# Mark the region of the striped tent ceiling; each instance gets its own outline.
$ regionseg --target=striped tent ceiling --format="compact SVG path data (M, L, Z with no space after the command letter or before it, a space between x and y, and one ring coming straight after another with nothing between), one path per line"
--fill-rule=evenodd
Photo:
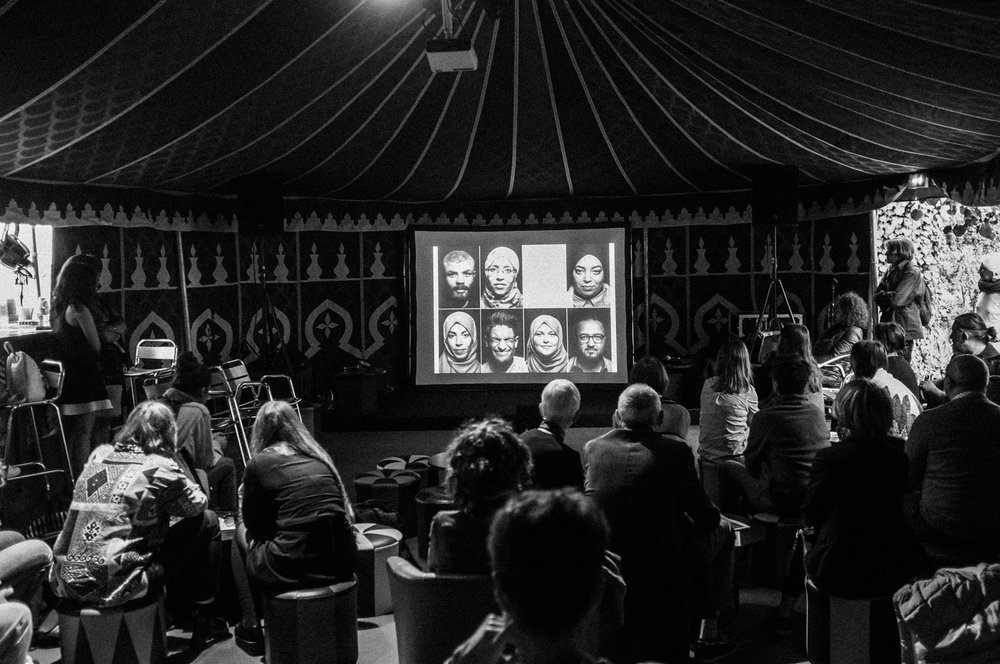
M8 0L0 4L0 33L7 36L0 72L0 177L30 182L104 185L201 194L231 193L238 177L258 176L282 183L285 196L336 200L412 202L643 196L747 189L755 166L787 163L800 168L800 183L839 185L926 169L949 169L992 159L1000 146L1000 13L995 4L956 0L936 6L919 0L487 0L454 0L459 36L472 40L480 63L475 73L433 74L424 57L425 43L442 34L440 0L103 0Z

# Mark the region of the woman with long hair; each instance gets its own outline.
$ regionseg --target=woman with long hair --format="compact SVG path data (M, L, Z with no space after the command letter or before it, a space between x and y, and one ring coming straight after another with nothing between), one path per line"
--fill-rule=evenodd
M212 607L217 585L221 542L217 516L206 508L207 498L197 484L186 476L175 461L176 422L170 408L157 400L146 400L135 406L112 444L97 447L77 479L69 514L53 549L54 561L48 578L56 595L88 606L102 608L120 606L153 591L165 574L171 605L180 609L179 601L193 602L195 623L192 645L200 647L229 633L227 626L214 618Z
M103 381L100 361L101 339L92 309L95 305L100 264L95 257L88 254L77 254L66 260L59 272L53 292L52 322L57 356L64 366L65 375L59 405L66 432L67 442L74 461L74 470L78 472L86 463L91 451L94 428L98 414L113 408Z
M555 373L568 371L569 357L565 347L562 324L554 317L550 315L544 314L536 317L530 324L526 360L529 372L538 373Z
M248 543L247 568L251 578L270 592L329 585L351 579L357 567L357 550L353 529L353 510L339 473L331 458L302 424L293 408L284 401L270 401L260 407L253 427L250 444L253 457L247 465L244 477L242 514Z
M835 313L834 323L818 338L813 347L814 355L821 361L849 353L854 344L863 339L865 331L869 328L870 317L867 303L856 292L851 291L841 294L834 303Z
M490 524L494 513L501 508L509 497L527 487L530 481L532 465L529 450L514 433L509 424L500 418L490 417L468 422L459 429L446 451L449 466L447 483L453 492L457 510L437 512L431 524L428 566L432 572L445 573L486 574L490 572L487 542Z
M792 354L804 358L811 367L811 372L806 390L806 394L810 402L815 404L821 409L825 408L822 390L822 373L812 352L811 337L807 327L800 324L789 324L784 326L780 332L776 355L785 354Z
M729 459L741 459L746 446L750 422L759 409L757 393L753 385L753 375L747 348L743 342L738 340L723 345L718 351L712 376L704 382L700 399L700 429L698 453L700 460L702 483L708 496L718 504L721 496L718 462Z
M479 342L476 323L472 316L463 311L455 311L446 317L442 325L442 341L444 350L440 355L438 364L439 372L447 374L458 373L477 373L481 370L478 355Z

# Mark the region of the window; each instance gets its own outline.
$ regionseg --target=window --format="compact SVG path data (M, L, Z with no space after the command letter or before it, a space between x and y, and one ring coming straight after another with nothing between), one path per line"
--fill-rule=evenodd
M16 283L16 274L12 271L0 265L0 324L16 324L9 315L13 309L18 321L24 320L23 314L29 314L32 319L38 320L39 316L38 311L40 298L50 302L53 277L51 264L52 260L52 227L44 225L31 226L21 225L18 232L18 238L28 246L38 267L38 280L32 275L23 286Z

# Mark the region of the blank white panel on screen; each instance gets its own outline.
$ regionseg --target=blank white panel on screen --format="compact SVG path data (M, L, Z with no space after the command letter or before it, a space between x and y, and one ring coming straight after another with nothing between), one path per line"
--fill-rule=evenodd
M566 281L566 244L524 244L522 248L522 256L524 292L523 307L528 308L565 307L568 299Z

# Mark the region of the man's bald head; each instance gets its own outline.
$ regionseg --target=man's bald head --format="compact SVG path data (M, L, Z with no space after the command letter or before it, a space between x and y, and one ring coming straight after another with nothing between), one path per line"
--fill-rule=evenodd
M539 406L539 411L542 418L547 421L553 422L566 429L575 423L580 408L581 400L579 390L571 381L564 379L556 379L549 382L543 389Z
M627 428L638 428L651 427L659 423L662 413L662 409L660 397L653 388L647 385L638 383L626 387L619 397L616 414L619 422Z
M945 390L950 399L954 395L972 391L985 392L989 378L989 370L985 362L977 356L969 354L961 354L953 356L945 371Z

